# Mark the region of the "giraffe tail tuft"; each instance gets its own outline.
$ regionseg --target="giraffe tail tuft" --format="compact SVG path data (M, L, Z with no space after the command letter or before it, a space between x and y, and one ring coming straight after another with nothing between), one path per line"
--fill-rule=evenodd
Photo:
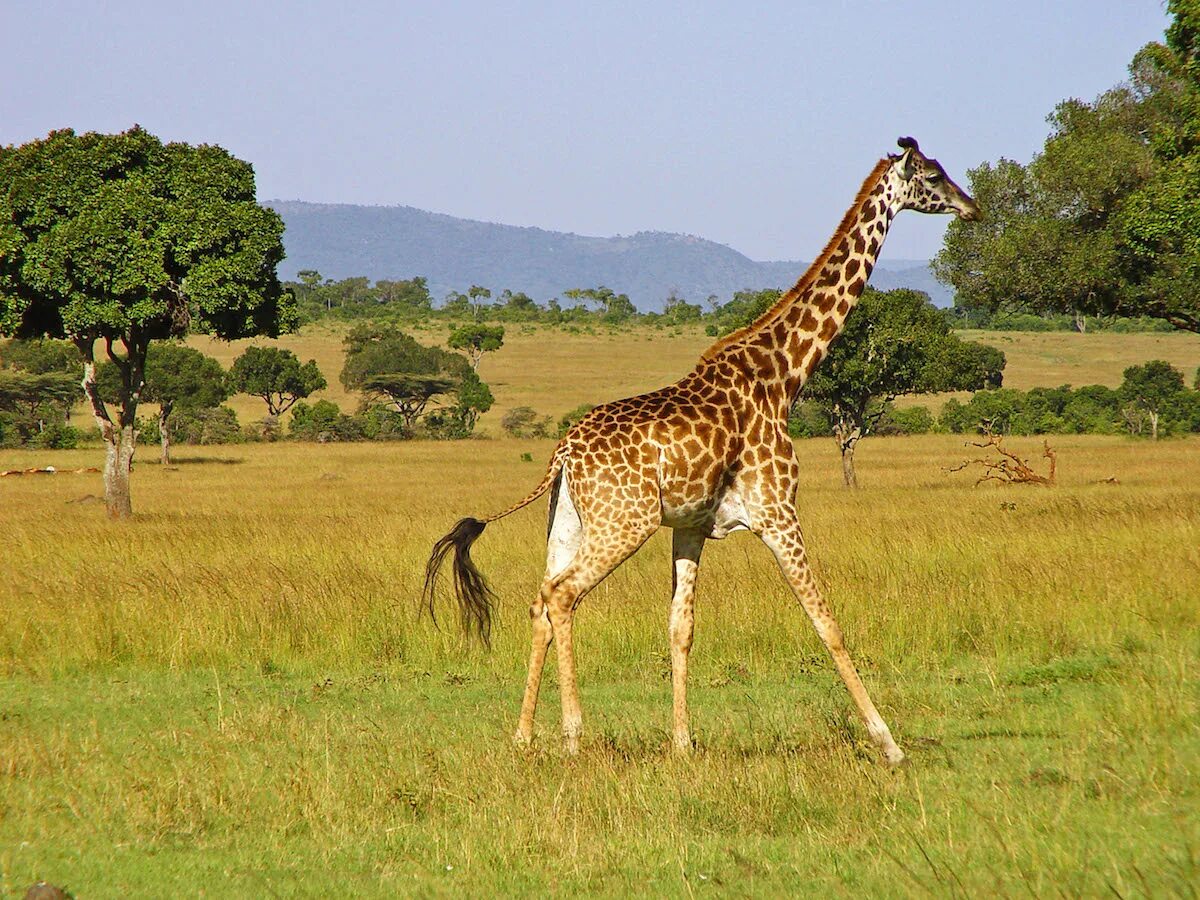
M454 587L463 629L467 634L476 633L485 645L490 648L490 635L494 595L483 576L470 557L470 548L486 527L486 522L468 517L460 520L450 532L436 542L426 567L423 595L425 604L436 623L434 612L434 593L439 572L449 553L454 552L453 571Z

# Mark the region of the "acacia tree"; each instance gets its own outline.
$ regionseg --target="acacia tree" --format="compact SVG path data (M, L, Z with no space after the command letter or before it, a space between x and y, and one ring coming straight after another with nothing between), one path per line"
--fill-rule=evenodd
M505 329L501 326L493 326L474 324L458 328L451 333L448 342L450 348L464 351L470 360L472 369L477 371L479 363L484 353L498 350L503 344Z
M251 346L233 362L228 377L231 391L260 397L266 403L269 416L276 418L289 409L297 402L326 387L326 381L313 358L303 365L291 350L272 347L257 347Z
M977 389L1000 384L1005 357L996 349L963 341L952 334L945 319L922 292L906 289L881 292L867 287L828 356L805 385L800 397L816 402L829 418L842 458L844 484L851 489L857 486L853 457L859 440L870 434L892 401L899 395Z
M162 465L170 465L171 415L177 409L201 410L215 408L227 398L226 375L219 362L197 350L174 342L151 345L147 354L142 401L159 404L160 409L158 418ZM117 367L111 363L105 363L98 370L97 379L102 394L109 403L119 395L120 376Z
M37 339L33 340L10 340L0 345L0 410L14 414L17 431L24 441L44 431L46 418L51 417L69 423L71 406L81 398L79 383L82 368L78 353L69 341Z
M369 401L383 399L402 416L407 433L415 430L417 421L434 398L455 393L468 375L474 375L466 359L460 355L439 348L423 346L393 325L360 325L351 330L344 340L346 355L341 380L346 389L362 391Z
M83 358L83 388L106 446L104 476L107 511L114 518L132 514L129 481L136 440L136 413L144 390L147 353L152 341L178 337L193 327L226 339L279 332L296 324L293 299L282 291L274 269L283 256L281 218L256 203L253 168L215 145L167 144L136 125L125 133L110 135L62 130L21 146L0 148L0 327L0 335L68 337ZM120 374L115 420L96 385L97 345Z

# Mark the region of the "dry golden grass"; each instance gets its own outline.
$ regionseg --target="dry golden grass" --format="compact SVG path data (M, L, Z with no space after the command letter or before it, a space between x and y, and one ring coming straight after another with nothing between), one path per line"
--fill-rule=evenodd
M576 630L586 733L580 758L561 756L552 655L532 754L509 747L528 652L527 607L543 567L544 505L488 527L474 554L501 596L494 651L486 654L416 614L422 568L431 543L458 517L504 507L538 480L553 442L503 439L469 442L180 448L177 467L137 463L132 522L105 521L98 474L0 479L0 896L18 895L38 877L69 886L81 896L481 896L499 894L700 895L1184 895L1200 880L1200 689L1200 439L1146 442L1114 437L1058 437L1059 487L971 487L971 473L946 474L968 451L956 437L871 438L857 452L863 491L844 492L832 440L799 442L803 478L798 504L811 554L869 688L913 765L895 774L880 766L827 659L765 550L748 534L709 544L701 570L691 694L697 754L688 762L669 756L666 620L670 579L667 535L659 535L582 603ZM550 412L659 385L686 370L707 340L698 334L590 336L511 329L505 349L483 362L501 408L522 403ZM0 451L0 468L97 465L99 449L51 453ZM337 377L337 334L305 333L286 342ZM1136 335L1121 339L1181 363L1195 340ZM1089 380L1117 383L1124 358L1103 367L1081 358ZM1012 448L1036 458L1041 441L1012 438Z
M662 534L588 598L579 611L578 648L587 734L581 758L559 754L552 657L533 755L508 748L528 650L526 606L541 574L543 515L531 509L488 528L475 554L501 595L495 651L485 654L416 616L420 574L430 544L457 516L500 508L538 479L551 443L502 440L450 444L278 445L182 449L179 467L137 466L134 521L108 524L100 504L71 502L100 489L98 475L32 476L1 481L0 528L6 536L0 598L0 888L10 894L42 876L92 896L276 893L291 896L565 892L603 895L720 893L1015 894L1173 894L1196 882L1200 808L1194 765L1200 754L1196 673L1200 580L1200 442L1061 438L1059 488L969 488L970 476L942 472L965 453L958 439L938 436L867 441L860 451L861 492L843 492L832 441L802 441L801 517L823 581L870 688L914 764L903 774L886 773L850 715L845 693L765 550L748 534L709 544L701 574L692 697L699 754L688 764L669 758L665 627L669 588L668 544ZM60 467L96 462L97 450L57 454ZM2 468L45 460L4 451ZM1036 440L1011 442L1032 455Z
M599 327L592 334L539 326L508 324L503 348L485 356L479 371L497 398L493 410L481 418L480 428L498 435L502 415L514 406L530 406L556 418L584 402L596 404L654 389L677 380L692 369L703 350L714 340L699 327L660 329L637 327L619 331ZM1008 357L1004 384L1018 388L1099 383L1116 387L1125 367L1161 357L1182 369L1190 380L1200 363L1200 334L1032 333L967 332L963 336L999 347ZM338 381L344 359L341 343L344 328L318 325L273 341L260 340L225 343L201 336L190 337L189 343L228 365L251 343L289 347L303 360L316 359L330 386L314 398L330 399L348 413L356 408L359 396L347 393ZM230 400L243 423L259 418L266 412L262 400L242 395ZM432 327L412 333L425 344L444 342L446 331ZM946 397L907 397L905 402L940 406Z

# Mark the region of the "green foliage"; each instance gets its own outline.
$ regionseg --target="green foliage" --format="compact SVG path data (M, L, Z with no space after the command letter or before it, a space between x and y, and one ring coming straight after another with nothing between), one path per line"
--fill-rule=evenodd
M132 513L128 487L147 350L152 342L202 329L224 339L278 333L297 324L293 298L282 290L274 271L283 254L280 216L256 203L253 168L215 145L166 144L137 126L117 136L61 130L18 147L0 148L0 334L72 339L90 371L98 339L119 371L116 423L97 390L86 390L106 445L106 504L110 516L123 517Z
M71 406L80 398L81 392L78 380L74 375L55 371L38 374L12 369L0 369L0 429L4 434L3 441L6 446L61 446L65 440L73 446L77 436L75 429L66 427L66 420ZM48 431L51 435L68 435L61 438L47 436Z
M337 405L327 400L318 400L311 406L303 401L297 402L293 408L289 431L289 436L297 440L325 442L332 441L359 441L367 438L367 427L363 417L347 415L341 412Z
M600 312L601 321L612 324L617 324L628 321L638 315L638 311L628 296L623 293L618 294L608 287L602 285L596 288L574 289L564 291L564 296L572 299L579 303L591 302L596 304Z
M1163 360L1153 360L1144 364L1126 368L1118 393L1124 404L1123 411L1129 429L1139 435L1148 424L1152 438L1157 438L1161 428L1170 431L1182 426L1185 430L1190 423L1191 411L1190 392L1185 390L1183 373Z
M426 317L432 312L433 306L426 279L418 276L408 280L378 280L372 286L367 278L357 277L336 281L324 279L317 270L300 271L298 282L288 282L284 285L294 293L300 316L305 321L328 317L344 320L385 317L409 320Z
M483 353L497 351L503 344L505 329L501 326L490 326L482 324L472 324L457 328L449 335L448 346L453 349L463 350L471 361L472 367L477 368Z
M118 135L56 131L44 139L16 147L0 147L0 182L8 187L0 199L0 333L73 338L94 337L147 340L181 335L190 325L229 338L280 332L296 322L291 297L282 292L274 271L283 256L281 219L256 201L252 167L213 145L165 144L137 127Z
M796 438L831 437L833 432L828 409L815 401L801 399L790 410L788 422L788 432L791 437Z
M494 401L490 391L472 370L466 359L458 354L435 347L426 347L391 324L364 325L353 328L344 339L346 354L341 380L347 389L362 391L368 406L381 400L386 401L402 418L405 435L415 435L418 421L435 398L454 394L456 399L453 405L427 417L426 428L431 436L442 438L464 437L472 431L480 413L489 409Z
M1184 389L1181 373L1160 360L1127 369L1125 383L1117 390L1100 385L1087 385L1074 390L1069 386L1054 388L1036 388L1026 392L1010 389L979 391L966 404L952 398L943 407L939 422L941 429L955 433L991 433L1025 435L1059 433L1076 434L1151 433L1168 434L1200 431L1200 392Z
M234 361L228 376L228 386L233 393L244 393L262 398L268 407L269 416L279 416L298 401L328 386L314 359L302 364L292 351L273 347L255 347L251 346Z
M501 428L508 435L519 438L539 438L548 436L551 421L550 417L541 418L534 408L527 406L518 406L509 410L503 417L501 421Z
M700 305L689 303L672 290L665 302L662 317L664 323L672 325L679 325L698 322L702 319L704 311Z
M82 375L82 367L78 352L72 344L68 341L40 338L29 340L14 339L0 343L0 368L10 368L37 375L55 372L69 374L78 382Z
M169 424L172 440L179 443L199 445L211 445L237 443L241 441L243 437L235 411L226 405L213 408L184 407L171 414Z
M905 435L926 434L935 430L937 423L932 413L927 407L919 405L904 407L897 407L888 403L875 426L875 433L881 435Z
M727 334L751 323L764 313L780 299L782 292L776 289L766 289L754 291L747 290L736 292L728 303L715 307L712 316L713 320L705 331L713 336Z
M957 303L968 309L1018 308L1036 312L1156 317L1186 330L1200 331L1200 70L1196 65L1193 39L1200 12L1190 0L1179 0L1168 5L1174 18L1165 44L1148 44L1133 60L1130 83L1109 90L1092 103L1064 100L1050 118L1052 130L1041 152L1026 167L1005 158L970 171L971 191L987 214L981 222L952 222L934 267L939 278L957 288Z
M800 394L823 412L844 456L846 483L855 484L852 456L856 442L874 431L895 397L906 394L970 390L1000 383L1005 360L1003 354L994 348L963 341L952 334L946 320L922 293L904 289L882 292L867 287L824 363L813 373ZM799 417L793 428L798 434L814 430Z
M163 342L150 345L147 352L141 397L143 401L160 404L169 412L172 407L212 408L218 406L226 400L229 394L225 372L218 361L193 348L174 342ZM102 396L106 402L119 402L122 388L120 367L111 360L98 366L96 380Z

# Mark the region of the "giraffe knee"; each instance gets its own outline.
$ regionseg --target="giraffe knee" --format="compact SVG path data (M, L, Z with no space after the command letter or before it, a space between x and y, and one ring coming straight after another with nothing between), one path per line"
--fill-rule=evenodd
M672 646L689 652L693 643L694 619L692 615L686 612L672 612L669 623L669 634Z
M818 629L819 635L826 646L831 653L839 653L845 650L844 640L842 631L837 623L832 621L818 624Z
M552 622L564 620L569 617L573 610L578 592L567 584L561 583L551 588L545 602L546 611Z

